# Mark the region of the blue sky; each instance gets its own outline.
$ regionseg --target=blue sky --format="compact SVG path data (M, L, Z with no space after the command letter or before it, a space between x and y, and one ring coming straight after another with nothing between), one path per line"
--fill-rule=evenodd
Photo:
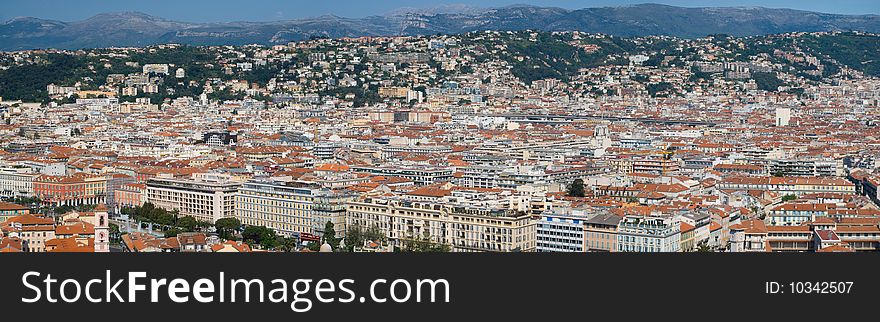
M317 1L285 0L126 0L1 0L0 5L0 22L19 16L28 16L67 21L82 20L100 12L139 11L174 20L197 22L236 21L261 21L291 19L331 14L346 17L359 17L384 14L397 8L406 7L420 8L463 3L484 7L496 7L514 4L525 4L543 6L553 6L573 9L589 7L616 6L649 2L691 7L720 6L757 6L798 9L833 13L856 14L880 14L880 0L765 0L761 1L747 0L669 0L644 0L640 1L622 0L521 0L508 1L500 0L460 0L456 1L432 0L387 0L383 1L365 0L321 0Z

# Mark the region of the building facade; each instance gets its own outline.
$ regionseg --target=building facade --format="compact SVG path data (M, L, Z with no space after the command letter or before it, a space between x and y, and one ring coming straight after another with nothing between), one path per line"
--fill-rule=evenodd
M560 212L548 211L543 213L536 227L536 251L541 252L585 252L587 248L585 244L584 222L588 216L582 211L573 210L575 211Z
M180 179L161 177L149 179L146 184L147 201L158 207L169 211L176 210L180 216L191 216L198 220L207 221L213 223L222 218L230 218L235 216L235 199L240 183L232 180L228 177L218 176L206 176L194 175L189 179Z
M273 229L280 235L289 236L305 233L322 236L327 222L333 222L336 237L344 237L346 229L345 221L346 203L354 199L354 194L321 188L320 186L311 184L262 180L250 180L242 185L235 198L235 216L244 224L250 225L263 226Z
M34 179L37 175L33 173L29 168L4 168L0 169L0 196L7 197L30 197L34 195L33 184Z
M365 198L347 203L346 225L358 225L362 227L379 227L385 234L392 246L402 246L407 239L414 239L426 236L433 242L449 245L454 252L512 252L516 251L531 252L536 250L536 227L537 219L530 214L506 209L496 209L449 202L414 201L408 198L395 197Z
M107 179L103 176L80 173L69 176L61 176L41 175L35 178L33 183L34 191L34 196L42 200L44 204L59 206L96 205L105 203L107 195Z
M680 221L677 216L669 215L627 215L620 221L618 231L617 241L618 245L617 251L622 252L679 252L681 247L680 228Z

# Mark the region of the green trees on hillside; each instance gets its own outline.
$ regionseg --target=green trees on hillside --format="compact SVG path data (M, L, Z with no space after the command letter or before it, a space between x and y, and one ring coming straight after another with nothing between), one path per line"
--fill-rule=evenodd
M759 90L769 91L773 92L778 91L778 87L785 85L785 83L776 76L775 73L761 72L755 72L751 75L754 80Z
M0 70L0 96L7 100L19 100L30 102L36 101L43 102L48 101L47 85L54 84L61 86L70 86L82 77L91 74L87 66L86 58L71 55L51 53L47 55L43 63L24 65L15 65L6 70Z
M841 33L837 34L808 35L803 37L803 47L818 55L826 55L840 63L871 76L880 76L880 36L876 35L855 33Z

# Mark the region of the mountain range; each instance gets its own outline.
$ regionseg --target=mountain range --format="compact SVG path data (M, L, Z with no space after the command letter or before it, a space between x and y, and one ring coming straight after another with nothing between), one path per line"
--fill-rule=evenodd
M0 24L0 50L4 51L49 48L70 49L153 45L163 43L179 43L197 45L211 45L280 44L317 37L339 38L344 37L406 35L453 34L483 30L506 30L581 31L623 36L665 35L686 38L694 38L714 34L746 36L793 32L848 31L880 32L880 15L840 15L797 10L756 7L720 7L690 8L653 4L592 8L574 10L552 7L541 7L521 5L498 8L480 8L461 5L452 5L429 9L402 8L385 15L360 18L347 18L330 15L293 20L257 22L194 23L169 20L137 12L102 13L81 21L67 22L29 17L18 17Z

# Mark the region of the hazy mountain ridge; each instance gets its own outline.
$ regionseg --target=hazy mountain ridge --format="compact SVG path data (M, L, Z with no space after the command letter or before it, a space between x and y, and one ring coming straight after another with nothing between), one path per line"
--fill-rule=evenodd
M880 15L839 15L787 9L773 9L756 7L688 8L650 4L617 7L588 8L576 10L521 5L487 9L458 5L446 6L433 9L400 9L386 15L355 18L328 16L282 21L260 22L198 23L173 21L137 12L103 13L82 21L66 22L26 17L14 18L0 25L0 50L16 50L42 48L58 48L69 49L122 46L141 46L162 43L178 43L205 45L278 44L317 36L334 38L345 37L457 33L481 30L515 30L532 29L550 31L564 31L575 30L625 36L666 35L689 38L721 33L739 36L771 34L788 32L851 31L880 32Z

